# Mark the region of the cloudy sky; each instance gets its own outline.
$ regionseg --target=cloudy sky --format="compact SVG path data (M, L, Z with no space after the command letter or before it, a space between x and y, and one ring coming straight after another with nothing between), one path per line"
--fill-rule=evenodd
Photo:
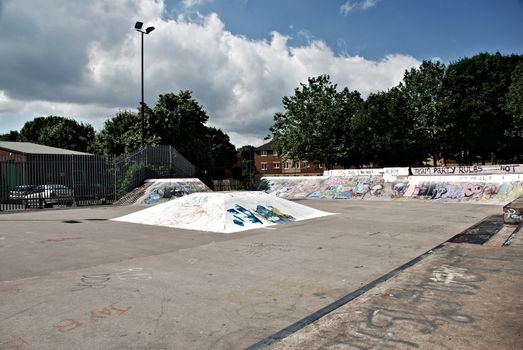
M523 53L523 0L490 1L486 0L104 0L0 0L0 134L20 129L26 121L38 116L59 115L90 123L99 131L105 120L119 110L136 109L140 100L140 34L133 29L136 20L156 28L145 40L145 101L154 106L159 94L189 89L209 115L209 125L222 128L237 147L246 144L261 145L276 112L282 110L281 100L309 77L327 73L338 86L360 91L364 97L372 92L389 89L400 81L405 70L418 65L425 59L438 59L446 63L481 52Z

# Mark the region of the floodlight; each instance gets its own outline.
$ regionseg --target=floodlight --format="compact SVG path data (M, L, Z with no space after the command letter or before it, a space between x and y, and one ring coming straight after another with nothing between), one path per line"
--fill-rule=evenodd
M156 28L152 27L148 27L147 29L146 27L146 34L148 34L154 30Z
M142 22L136 22L135 26L133 27L137 30L140 30L142 28L143 24Z

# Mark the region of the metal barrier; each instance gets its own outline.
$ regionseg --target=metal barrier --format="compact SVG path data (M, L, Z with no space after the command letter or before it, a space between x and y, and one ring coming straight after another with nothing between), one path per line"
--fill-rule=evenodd
M30 208L40 208L58 206L111 204L139 185L147 178L174 177L194 177L196 172L195 167L171 146L148 146L134 153L118 157L104 155L34 154L19 154L15 157L6 157L0 158L0 211L19 210Z

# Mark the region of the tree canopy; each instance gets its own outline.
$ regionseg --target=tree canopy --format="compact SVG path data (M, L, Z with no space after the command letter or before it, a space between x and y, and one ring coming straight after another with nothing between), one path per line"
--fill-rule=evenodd
M344 162L349 158L351 147L350 134L350 123L352 116L358 112L363 102L358 92L350 92L347 88L338 93L336 84L331 83L329 75L323 75L316 78L308 78L308 84L300 84L300 88L295 89L294 96L285 96L282 100L285 112L274 114L274 124L270 129L270 136L275 147L286 157L292 160L307 160L311 162L323 163L329 168L337 162Z
M26 122L19 133L18 137L16 138L16 132L12 132L8 134L4 135L15 139L10 141L21 141L37 143L53 147L64 148L71 150L83 152L88 152L95 138L95 129L89 124L79 123L75 120L58 116L50 116L46 117L38 117L31 121Z
M207 174L215 178L223 178L225 169L230 168L236 161L236 149L230 142L229 136L221 130L205 125L209 118L202 106L193 98L190 91L181 91L177 94L169 93L160 95L158 100L153 108L144 105L145 133L145 143L151 145L168 145L172 146L197 167L201 174ZM134 112L126 111L117 113L114 117L107 120L103 128L97 136L94 149L97 153L114 154L118 155L138 150L141 146L141 110Z
M436 166L438 161L452 158L461 163L484 162L488 160L509 162L520 161L523 149L523 65L523 55L507 55L482 53L469 58L464 58L447 66L439 62L425 61L418 67L405 71L403 82L387 91L370 94L364 102L357 91L351 92L345 88L339 92L336 85L330 82L329 76L323 75L309 79L307 84L300 84L292 96L284 97L282 101L284 111L275 114L269 136L285 157L324 163L329 167L335 164L346 166L377 165L420 165L430 157Z

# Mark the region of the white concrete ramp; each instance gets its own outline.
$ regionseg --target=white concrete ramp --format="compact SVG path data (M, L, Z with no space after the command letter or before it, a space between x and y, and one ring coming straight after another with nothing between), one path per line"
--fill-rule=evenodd
M320 217L333 214L315 209L262 192L220 192L194 193L121 217L111 220L142 224L162 226L185 229L225 233L229 233L264 227L287 222L297 221Z

